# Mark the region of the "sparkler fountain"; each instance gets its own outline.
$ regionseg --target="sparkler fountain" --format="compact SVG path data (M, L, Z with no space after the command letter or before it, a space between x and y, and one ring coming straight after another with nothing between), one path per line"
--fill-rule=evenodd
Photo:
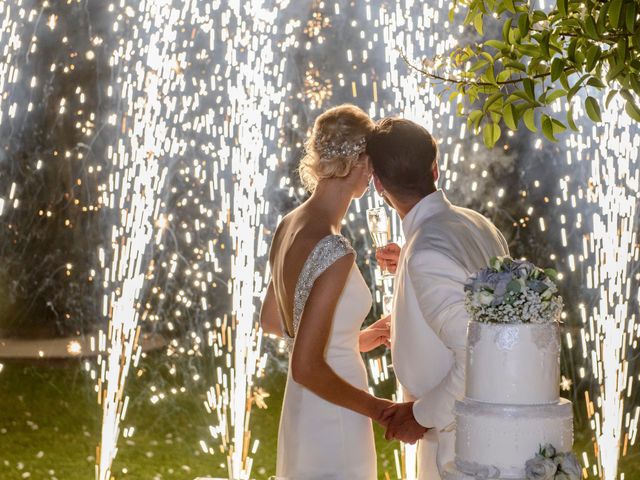
M4 106L8 97L2 94L8 90L10 85L17 81L19 72L17 67L13 62L15 54L20 51L22 44L18 29L20 21L23 20L25 13L20 14L21 4L13 5L6 2L0 2L0 46L4 59L0 64L0 125L2 125L5 116L12 116L16 106L11 104L8 109ZM0 203L0 216L4 209L4 198Z
M208 409L217 411L221 424L218 430L228 451L228 469L230 478L239 480L248 479L252 468L251 451L256 452L258 441L251 445L251 433L249 424L255 375L264 364L260 354L262 335L256 323L255 310L256 289L260 292L260 284L255 277L257 253L265 251L261 244L260 219L264 205L261 199L266 182L268 162L262 161L269 147L264 142L271 140L278 125L279 106L286 91L268 79L285 64L278 62L272 49L277 26L278 7L266 8L262 1L242 2L232 2L229 6L225 57L235 70L228 78L226 88L230 104L225 127L227 134L221 136L221 156L227 155L234 183L231 197L227 206L230 212L229 228L233 247L230 276L233 299L232 315L227 348L227 365L230 369L229 374L222 374L222 383L228 386L228 393L211 389L208 396Z
M174 7L175 2L147 4L139 15L129 6L124 10L142 29L134 28L134 40L144 34L148 51L142 48L135 78L123 87L123 97L133 94L136 104L134 132L143 132L144 142L139 145L133 136L131 148L138 176L156 181L140 191L134 188L133 200L150 202L149 192L158 192L164 182L165 169L159 178L150 168L158 168L158 160L166 161L174 153L183 154L187 143L193 146L204 128L219 143L205 142L201 149L209 158L201 164L211 173L207 175L196 159L193 163L201 184L209 175L209 205L203 206L210 216L218 201L222 225L226 226L231 240L231 267L228 273L232 305L231 315L215 321L216 336L210 332L208 344L221 362L217 367L217 385L208 390L205 408L216 415L218 425L209 429L226 454L228 474L233 479L249 478L252 466L251 452L257 450L258 440L252 442L249 421L255 387L253 378L264 365L265 358L260 356L261 334L255 322L255 301L260 295L262 279L256 275L256 256L266 252L260 218L264 211L262 196L268 170L277 160L269 151L282 124L282 100L288 90L281 85L285 60L275 58L272 47L278 34L276 21L281 1L269 9L260 2L232 2L214 12L206 1ZM102 480L115 456L121 410L127 409L123 388L133 348L128 342L124 351L119 351L117 338L111 338L108 377L116 392L106 391L103 436L99 467ZM127 327L127 338L131 343L138 317L132 310L109 331ZM157 201L154 210L145 210L147 222L142 230L147 242L151 237L150 225L159 217ZM126 60L127 64L133 63L129 44L123 44L114 55L114 64ZM142 285L136 284L137 289L117 301L131 309ZM195 69L192 54L205 38L209 48L195 55L195 61L209 65L201 70ZM189 39L181 42L175 34L176 25L187 26L192 33ZM212 104L204 83L225 92L224 100L218 96ZM132 257L140 267L145 242L135 242L138 252ZM217 240L209 243L208 260L217 268L217 253L211 249ZM210 62L223 60L229 68L222 72ZM160 221L156 243L160 244L165 221ZM207 453L215 452L202 440L201 447ZM205 312L208 303L203 295L200 302ZM138 153L150 153L146 163ZM124 189L119 198L128 198L129 191ZM228 190L226 176L234 180ZM195 231L203 227L196 220ZM196 84L195 91L184 88ZM137 278L140 284L144 278L141 273ZM176 351L173 341L169 352ZM212 28L215 22L223 28ZM192 242L187 231L187 244ZM126 242L139 240L134 236ZM179 94L183 101L175 101ZM202 72L205 78L196 78Z
M582 332L585 363L592 373L597 384L595 403L587 398L587 410L597 439L599 456L592 473L608 480L617 478L620 453L626 454L629 443L634 444L636 437L640 407L626 404L631 395L638 365L631 353L637 349L638 325L632 295L639 301L638 277L632 278L632 267L639 259L639 243L637 235L638 205L640 198L640 128L623 111L621 101L614 101L606 111L602 127L592 127L599 144L591 159L590 190L587 194L587 200L597 205L598 209L593 218L593 230L584 249L584 257L591 256L594 261L586 279L588 287L596 290L598 299L587 319L583 316L584 326Z
M27 28L37 19L37 12L33 10L28 12L21 1L13 3L0 1L0 51L2 55L0 62L0 130L6 131L5 145L9 145L14 129L10 122L15 121L22 121L26 112L20 108L19 102L11 95L23 79L26 72L22 71L20 67L25 67L17 59L22 57L27 58L36 48L35 42L25 42ZM20 200L17 196L17 183L11 182L8 199L0 197L0 218L10 208L18 208ZM33 108L30 103L28 109Z
M104 298L110 305L103 305L111 316L106 339L108 343L106 358L98 356L98 365L102 367L99 383L99 401L103 407L102 434L96 462L96 479L109 480L111 476L111 466L116 454L121 420L125 419L128 397L125 393L125 386L130 367L139 361L140 351L137 303L145 278L145 253L152 239L154 219L158 217L160 205L158 195L163 186L167 170L159 164L172 154L176 145L166 141L169 133L164 117L173 113L163 100L163 93L173 72L173 67L169 60L175 36L173 31L177 12L171 8L171 0L140 4L141 25L151 29L149 40L142 45L142 32L137 25L133 26L132 40L121 44L113 54L112 61L115 68L121 67L124 78L117 76L118 96L129 105L120 118L113 118L113 125L121 129L116 146L111 152L118 167L111 176L110 184L118 193L117 204L112 205L120 214L119 225L113 227L112 238L113 251L110 280L118 286L113 295ZM131 47L134 40L140 41L138 62L133 63ZM108 206L114 199L113 192L104 192L103 203ZM127 65L120 66L121 62L131 62L134 67L131 73ZM135 16L132 8L127 6L129 16Z

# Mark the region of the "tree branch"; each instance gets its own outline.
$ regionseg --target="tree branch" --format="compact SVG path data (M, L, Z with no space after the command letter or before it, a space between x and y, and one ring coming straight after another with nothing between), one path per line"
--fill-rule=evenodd
M401 51L400 53L402 58L409 67L429 78L442 81L449 83L476 86L505 86L520 83L527 79L538 79L547 77L551 75L551 71L531 76L523 77L492 83L488 82L474 81L444 77L422 69L412 64L406 56ZM566 73L571 71L575 71L575 67L567 67L562 70Z
M621 33L623 34L601 36L601 39L606 42L607 40L615 43L616 40L622 38L628 38L634 35L631 33ZM594 39L585 35L575 33L565 32L553 32L549 35L557 35L565 37L583 37L593 41ZM544 33L546 30L538 30L533 28L529 31L537 33Z

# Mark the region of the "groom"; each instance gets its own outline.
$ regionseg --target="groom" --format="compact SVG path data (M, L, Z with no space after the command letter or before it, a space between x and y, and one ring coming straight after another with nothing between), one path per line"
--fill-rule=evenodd
M372 162L375 188L398 213L402 221L405 243L402 249L393 243L376 254L381 267L397 268L391 325L391 351L395 374L402 386L405 401L388 408L384 413L388 424L386 437L412 443L418 440L418 467L420 480L438 480L446 463L454 460L455 426L453 412L454 401L463 397L466 354L466 334L469 317L464 307L464 284L470 275L487 266L492 256L508 255L507 243L495 226L479 213L452 205L436 184L438 177L438 150L436 142L426 129L411 121L397 118L385 118L379 122L374 133L367 143L367 152Z

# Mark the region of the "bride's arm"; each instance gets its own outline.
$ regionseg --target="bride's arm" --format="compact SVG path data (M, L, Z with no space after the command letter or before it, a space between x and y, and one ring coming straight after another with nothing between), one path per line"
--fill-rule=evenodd
M326 361L325 353L331 329L335 309L354 261L353 254L348 254L335 262L316 279L306 303L301 321L297 331L291 361L291 372L294 380L327 401L350 409L380 422L383 410L392 403L374 396L351 385L333 371Z
M276 299L272 281L270 281L267 290L264 300L263 300L260 312L260 324L264 332L268 334L272 334L282 338L283 334L282 327L283 323L280 314Z

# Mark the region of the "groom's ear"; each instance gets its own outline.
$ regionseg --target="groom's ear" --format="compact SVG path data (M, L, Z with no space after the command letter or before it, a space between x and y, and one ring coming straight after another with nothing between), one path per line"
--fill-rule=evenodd
M381 183L374 171L373 176L373 180L374 186L379 195L380 194L383 192L384 192L384 188Z
M434 184L438 184L437 183L439 176L439 171L438 164L437 160L433 162L432 171L432 173Z

